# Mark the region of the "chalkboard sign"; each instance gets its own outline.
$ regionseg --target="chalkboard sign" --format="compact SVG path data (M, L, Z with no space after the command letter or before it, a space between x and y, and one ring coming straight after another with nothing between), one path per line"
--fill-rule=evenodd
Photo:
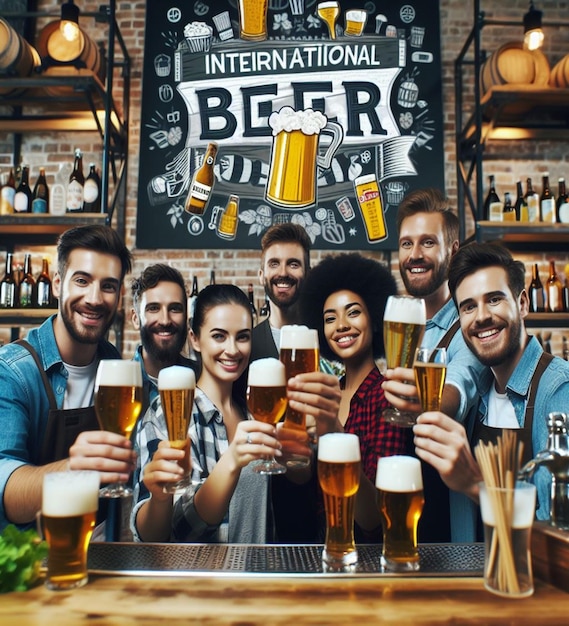
M397 0L388 3L302 0L215 0L180 3L164 0L147 0L137 219L137 246L141 248L215 249L220 248L258 249L262 235L271 224L290 221L304 225L316 249L397 249L395 214L400 200L412 189L430 186L444 188L444 156L442 119L439 1L427 0L410 4Z

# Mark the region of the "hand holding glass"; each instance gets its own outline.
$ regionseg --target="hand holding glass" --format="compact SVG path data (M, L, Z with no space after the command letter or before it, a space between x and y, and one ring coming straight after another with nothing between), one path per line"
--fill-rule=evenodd
M281 420L287 406L285 365L275 358L264 358L252 362L249 367L247 394L247 402L249 410L255 419L262 422L275 425ZM256 461L251 464L253 471L262 474L281 474L286 472L286 467L278 463L273 456L268 459Z
M95 409L101 429L129 437L140 413L142 405L142 378L140 365L137 361L117 360L103 360L99 363L95 383ZM131 494L133 490L120 483L113 483L100 490L100 497L125 497Z
M440 411L442 396L446 374L447 353L445 348L436 348L432 350L422 347L417 349L414 365L414 369L416 384L418 389L423 411Z
M189 486L191 481L190 477L191 463L189 431L195 390L195 374L190 368L181 366L171 366L160 370L158 377L158 388L167 429L169 442L172 448L184 451L184 457L177 462L184 469L184 476L178 481L164 485L163 489L164 493L174 493Z

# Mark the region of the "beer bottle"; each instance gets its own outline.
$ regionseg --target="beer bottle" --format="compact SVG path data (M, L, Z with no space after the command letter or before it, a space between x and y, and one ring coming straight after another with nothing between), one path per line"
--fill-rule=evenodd
M14 308L16 304L17 287L13 272L13 254L7 252L5 266L5 273L0 285L0 308Z
M524 197L521 180L517 180L516 187L517 196L516 200L515 207L516 220L522 222L528 222L527 205Z
M193 317L195 309L195 303L199 292L197 276L194 275L192 283L192 289L190 295L188 299L188 316L190 323Z
M36 286L36 300L35 305L39 308L50 308L52 305L52 285L49 273L49 266L47 257L42 259L42 269L40 274L37 279Z
M35 291L36 283L32 273L31 262L31 254L27 253L25 254L24 269L24 274L19 286L19 308L32 308L34 305L36 295Z
M566 190L566 184L564 178L559 178L558 185L558 196L556 206L556 220L558 223L562 223L569 224L569 197Z
M552 259L549 263L549 277L547 283L547 309L551 312L563 312L563 286L557 275L555 268L555 263Z
M89 167L90 169L84 185L84 198L83 211L93 213L101 213L101 181L98 173L97 172L95 163L90 163Z
M489 190L484 205L484 219L492 221L502 221L502 204L496 191L494 177L494 175L489 175Z
M534 263L532 271L532 279L528 289L529 305L531 312L545 312L545 294L543 286L539 276L538 264Z
M29 185L29 166L24 164L22 168L20 181L15 193L14 200L14 212L19 213L26 213L31 212L32 195L32 191Z
M34 187L31 207L32 213L49 213L49 191L45 174L45 168L40 167L40 173Z
M235 239L237 230L238 218L239 196L230 194L228 202L221 216L217 231L218 235L222 238L230 240Z
M549 173L545 172L542 178L542 193L540 199L540 221L548 223L556 223L556 209L555 198L550 188Z
M15 189L15 180L13 168L10 168L10 171L6 181L0 192L0 215L8 215L14 213L14 198L16 190Z
M83 211L84 197L84 186L85 180L83 170L82 157L82 153L80 149L75 149L75 157L73 170L69 178L67 189L67 201L66 208L67 212L79 212Z
M259 318L264 318L268 317L270 313L270 309L269 300L267 296L265 296L265 300L259 312Z
M215 270L211 270L210 273L210 285L215 285L216 283Z
M218 148L215 142L209 143L201 166L195 171L191 180L188 195L185 204L185 211L192 214L202 215L205 211L209 200L214 182L214 172L213 168Z
M505 192L505 198L502 213L502 217L503 221L516 221L516 215L515 208L511 201L511 197L509 192Z
M540 217L539 208L539 198L538 194L534 192L532 185L532 180L528 176L526 183L526 189L525 198L528 210L528 222L533 223L538 222Z
M58 172L54 175L54 182L51 186L50 191L50 214L60 216L65 215L67 208L67 188L69 179L73 170L73 166L67 161L61 164L60 164Z
M257 309L254 302L254 293L253 284L249 282L248 287L248 297L252 315L253 321L253 326L256 326L258 322L258 316Z

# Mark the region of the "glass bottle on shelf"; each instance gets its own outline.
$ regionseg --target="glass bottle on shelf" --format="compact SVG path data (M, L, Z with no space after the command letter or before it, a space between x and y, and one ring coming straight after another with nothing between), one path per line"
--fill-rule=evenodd
M217 234L223 239L232 240L236 237L238 221L239 201L239 196L230 194L229 199L220 219L217 230Z
M52 291L52 284L49 273L49 263L47 258L43 258L42 263L42 270L37 279L36 284L36 300L35 305L39 308L51 308L53 300Z
M0 215L9 215L14 213L14 198L16 190L15 187L15 180L13 168L10 168L10 170L6 180L0 192Z
M542 178L542 191L540 199L540 221L547 223L556 223L556 209L555 198L550 188L549 173L545 172Z
M527 205L528 213L528 222L533 223L539 222L540 213L539 212L539 195L534 192L531 178L528 177L526 183L526 192L524 197Z
M258 322L258 316L257 309L254 302L254 293L253 284L249 282L248 287L248 297L250 305L253 321L253 326L256 326Z
M549 263L549 276L547 282L547 310L550 312L563 312L563 286L557 275L555 268L555 263L552 259Z
M67 212L74 213L83 211L84 197L84 187L85 179L83 171L82 157L82 153L80 149L75 149L75 157L73 170L69 178L67 189L67 199L66 208Z
M528 288L528 292L530 312L545 312L545 293L544 288L539 276L538 264L534 263L532 270L532 279Z
M217 153L217 144L211 141L208 146L201 166L195 171L191 180L188 195L185 202L185 211L192 214L201 215L205 212L211 193L214 182L214 171L213 167Z
M20 180L14 196L14 213L27 213L31 212L32 195L32 191L29 184L29 166L23 163L22 167Z
M49 192L44 167L40 167L40 172L33 190L31 209L32 213L49 213Z
M523 222L528 222L527 204L524 195L522 185L522 181L518 180L516 184L516 192L517 196L516 198L515 209L516 221Z
M196 300L199 293L197 276L193 275L192 288L190 294L188 298L188 318L191 323L194 313Z
M89 174L85 180L84 189L84 196L83 211L91 213L101 213L101 181L98 172L97 172L95 163L90 163L89 168Z
M64 162L65 163L60 164L58 172L55 174L54 181L50 188L50 214L60 216L65 215L67 204L67 188L69 179L73 170L72 164L68 161Z
M270 312L270 308L269 301L268 297L265 295L265 299L263 304L260 309L259 314L259 318L263 319L269 316Z
M505 196L504 203L502 211L502 217L503 221L507 221L509 222L516 221L516 215L515 208L511 201L511 196L509 192L505 192Z
M492 221L502 221L502 204L496 191L494 175L489 175L489 190L484 205L484 219Z
M215 285L216 283L216 281L215 270L211 270L210 273L210 285Z
M13 254L7 252L5 266L5 273L0 285L0 308L14 308L16 304L17 287L13 271Z
M19 286L19 308L32 308L34 305L36 293L35 294L36 282L32 273L31 258L31 254L26 252L24 263L24 273Z
M559 178L558 185L558 194L556 206L556 221L559 223L569 224L569 197L566 190L566 184L564 178Z

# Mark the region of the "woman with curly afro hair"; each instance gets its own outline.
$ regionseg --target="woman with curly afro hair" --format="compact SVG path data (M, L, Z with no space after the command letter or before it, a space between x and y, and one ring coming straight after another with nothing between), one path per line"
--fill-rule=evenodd
M326 256L307 276L301 298L301 315L305 324L318 330L322 356L341 362L346 370L340 381L342 392L337 428L359 435L363 473L367 479L364 490L360 487L360 493L374 494L377 463L379 457L406 453L409 431L386 422L381 417L383 410L389 406L381 386L384 377L377 368L376 360L384 355L383 340L383 316L388 297L397 293L395 280L387 267L374 260L355 253L345 253L334 256ZM367 510L371 517L359 516L356 506L356 521L367 531L371 530L373 511Z

